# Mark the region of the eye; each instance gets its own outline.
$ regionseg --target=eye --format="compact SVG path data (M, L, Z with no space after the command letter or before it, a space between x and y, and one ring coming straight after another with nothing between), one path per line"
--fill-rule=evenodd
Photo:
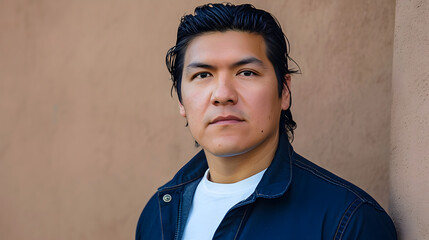
M254 72L249 70L246 70L239 72L238 76L239 75L248 77L252 76L254 76L258 75Z
M195 74L192 78L193 79L197 78L202 79L212 76L209 72L203 72Z

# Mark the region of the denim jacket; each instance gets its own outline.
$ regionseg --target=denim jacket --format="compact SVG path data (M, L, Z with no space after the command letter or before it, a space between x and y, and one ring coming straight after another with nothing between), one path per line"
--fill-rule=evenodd
M348 239L381 240L397 239L394 224L388 215L376 201L361 189L314 164L294 152L285 135L281 135L275 157L260 182L251 196L232 207L226 214L215 232L213 239L267 240L284 239L300 240L311 239ZM175 175L173 179L159 189L149 201L143 211L138 222L136 234L136 240L181 240L196 187L208 167L203 150L195 156Z

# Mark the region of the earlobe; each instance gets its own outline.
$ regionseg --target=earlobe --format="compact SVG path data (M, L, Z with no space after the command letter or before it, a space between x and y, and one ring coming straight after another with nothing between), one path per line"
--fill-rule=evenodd
M179 111L181 116L186 118L186 114L185 109L183 105L180 101L178 101Z
M286 74L285 77L285 81L282 92L282 102L281 104L282 110L286 110L289 109L291 100L291 95L290 91L291 87L291 76L290 74Z

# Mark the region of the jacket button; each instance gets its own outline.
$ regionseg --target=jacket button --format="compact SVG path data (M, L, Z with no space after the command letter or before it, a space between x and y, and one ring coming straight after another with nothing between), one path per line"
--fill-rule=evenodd
M171 202L172 198L170 194L165 194L163 197L163 201L167 203L170 202Z

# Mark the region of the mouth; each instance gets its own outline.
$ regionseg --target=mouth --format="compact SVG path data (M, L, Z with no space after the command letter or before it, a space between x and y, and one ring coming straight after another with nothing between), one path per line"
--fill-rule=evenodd
M232 124L241 122L245 121L243 119L233 115L228 115L226 116L219 116L213 119L209 124Z

